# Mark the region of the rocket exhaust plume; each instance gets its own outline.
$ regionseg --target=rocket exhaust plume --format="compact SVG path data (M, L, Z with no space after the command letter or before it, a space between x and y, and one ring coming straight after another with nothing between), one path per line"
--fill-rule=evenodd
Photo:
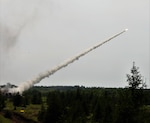
M39 83L41 80L47 77L48 77L56 72L61 69L72 63L77 60L81 57L87 54L97 48L111 40L122 34L128 30L129 29L126 29L124 30L119 33L118 33L115 35L105 40L104 41L93 46L80 53L76 55L70 59L67 60L51 69L39 74L39 75L31 80L25 82L20 84L17 88L10 89L9 92L12 93L17 93L17 92L21 93L25 91L26 90L27 90L35 84Z

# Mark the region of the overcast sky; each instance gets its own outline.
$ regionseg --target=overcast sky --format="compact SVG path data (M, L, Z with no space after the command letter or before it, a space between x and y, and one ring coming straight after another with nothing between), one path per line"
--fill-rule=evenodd
M150 5L149 0L0 0L0 84L5 84L8 82L18 85L21 83L31 79L40 73L57 65L67 59L85 50L98 42L101 42L115 34L127 28L130 30L104 45L84 56L77 61L62 69L51 76L41 81L38 85L44 85L49 86L54 85L75 85L107 87L124 87L128 85L126 81L126 74L130 74L130 70L135 60L135 65L139 67L139 71L145 79L150 88L150 36L149 38L150 30L149 9Z

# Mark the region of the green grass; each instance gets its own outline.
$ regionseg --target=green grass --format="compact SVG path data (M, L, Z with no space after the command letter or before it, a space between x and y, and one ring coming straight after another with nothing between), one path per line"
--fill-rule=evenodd
M3 109L8 110L13 110L14 108L12 101L11 102L8 98L5 103L6 103L6 107Z
M0 114L0 123L13 123L10 119L6 118Z
M8 100L7 99L6 104L5 110L10 110L8 111L14 112L21 115L26 118L29 119L31 119L35 121L38 121L37 117L39 112L41 108L41 105L37 105L36 103L36 105L32 104L30 104L25 107L16 107L16 110L14 110L14 107L12 101ZM19 111L22 110L22 109L26 112L22 113ZM2 123L4 122L0 122L1 123Z
M25 107L17 107L17 109L13 111L15 112L22 115L23 116L28 119L31 119L35 121L38 121L37 117L40 110L41 109L41 105L35 105L31 104ZM21 113L20 110L22 110L23 108L24 112L25 113Z

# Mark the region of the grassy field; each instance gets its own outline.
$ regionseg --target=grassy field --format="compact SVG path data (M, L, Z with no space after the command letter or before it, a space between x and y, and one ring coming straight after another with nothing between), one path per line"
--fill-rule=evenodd
M13 111L23 116L28 119L32 119L34 121L38 121L37 117L39 112L41 108L41 105L35 105L31 104L25 107L17 107L17 109ZM23 109L24 112L23 113L21 112Z
M26 118L27 119L32 119L34 121L38 121L37 117L39 112L41 108L41 105L36 105L38 104L34 105L32 104L25 106L27 107L17 107L15 111L14 108L12 101L7 100L6 103L5 111L6 110L8 110L22 116ZM1 123L6 123L4 122L0 122ZM25 112L22 112L23 111Z

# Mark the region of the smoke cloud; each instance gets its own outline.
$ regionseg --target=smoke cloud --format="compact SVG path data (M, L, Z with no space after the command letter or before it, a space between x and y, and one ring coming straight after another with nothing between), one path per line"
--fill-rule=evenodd
M14 1L8 0L0 0L0 34L0 48L2 48L5 52L11 50L11 48L13 48L17 42L17 39L20 35L25 26L32 21L36 13L38 6L38 2L33 2L36 4L29 4L32 2L36 0L27 1L23 0L24 1L16 0L12 0Z
M79 58L85 55L94 50L102 45L115 38L123 33L127 31L127 29L124 30L109 38L104 41L93 46L80 53L69 59L51 69L46 71L46 72L41 73L36 77L31 80L28 81L23 83L16 88L10 89L9 92L12 93L17 93L17 92L21 93L25 91L26 90L27 90L35 84L39 83L41 80L46 78L47 77L48 77L61 69L68 66L70 64L77 60L79 60Z
M0 79L3 78L5 78L5 74L3 74L7 71L6 68L6 64L11 64L10 61L11 61L10 56L10 54L13 54L13 52L17 43L19 40L19 38L26 27L36 19L37 14L41 0L21 0L23 1L17 0L0 0L0 69Z

